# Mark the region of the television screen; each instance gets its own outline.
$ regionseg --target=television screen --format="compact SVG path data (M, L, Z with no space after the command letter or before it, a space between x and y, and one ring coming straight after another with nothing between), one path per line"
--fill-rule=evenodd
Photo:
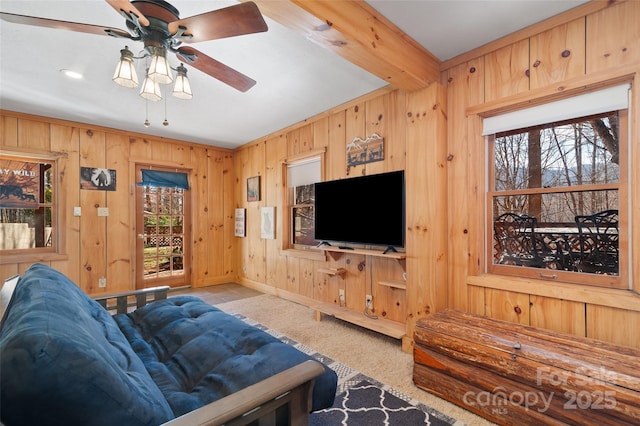
M379 174L315 183L315 240L323 242L338 242L388 246L389 247L404 247L405 227L405 206L404 171L396 171Z

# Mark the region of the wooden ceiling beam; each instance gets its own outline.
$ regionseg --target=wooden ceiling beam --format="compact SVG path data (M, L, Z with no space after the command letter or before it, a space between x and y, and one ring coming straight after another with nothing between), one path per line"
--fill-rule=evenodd
M300 34L311 41L341 56L347 60L388 82L393 86L410 92L424 88L439 80L440 61L377 11L362 0L293 0L287 1L253 0L264 15Z

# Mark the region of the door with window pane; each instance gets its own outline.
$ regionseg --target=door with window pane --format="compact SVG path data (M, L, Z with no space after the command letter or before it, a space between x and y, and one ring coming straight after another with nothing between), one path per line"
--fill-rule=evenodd
M189 239L190 221L189 190L183 188L181 184L173 182L173 177L185 176L186 183L186 171L171 169L164 170L157 167L138 165L136 169L137 182L136 189L136 231L137 237L136 252L136 288L145 288L163 285L174 287L190 285L190 252ZM145 178L144 171L153 170L154 178L150 180ZM160 179L155 178L160 172Z

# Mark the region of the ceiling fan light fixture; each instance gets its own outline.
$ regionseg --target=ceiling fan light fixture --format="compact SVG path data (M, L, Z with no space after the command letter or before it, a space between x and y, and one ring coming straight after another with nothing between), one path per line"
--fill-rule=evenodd
M135 70L133 54L126 45L124 49L120 50L121 56L113 76L113 81L121 86L129 88L133 88L138 86L139 81Z
M160 89L159 83L152 80L148 75L143 82L140 93L140 96L148 100L153 101L158 101L162 99L162 95Z
M168 84L172 82L173 78L171 75L171 69L166 57L166 49L162 47L158 48L155 48L152 53L151 60L147 77L160 84Z
M173 95L178 98L187 100L192 99L193 96L191 88L189 79L187 77L187 70L182 63L176 69L176 78L174 87L173 91Z

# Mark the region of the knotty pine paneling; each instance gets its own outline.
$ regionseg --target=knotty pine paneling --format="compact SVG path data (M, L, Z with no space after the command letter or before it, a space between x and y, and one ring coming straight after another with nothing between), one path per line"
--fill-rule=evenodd
M474 284L492 280L491 275L483 275L485 268L484 249L478 242L484 240L483 184L485 173L484 148L486 143L481 135L482 117L467 114L467 109L497 100L507 100L492 103L508 110L510 98L525 105L529 91L547 92L564 88L562 83L580 80L584 84L596 84L618 76L615 71L623 67L631 72L636 69L636 81L640 71L640 1L619 1L584 9L585 15L567 14L570 19L555 17L548 21L558 25L539 24L540 32L536 33L530 28L514 33L495 43L496 51L490 51L486 46L465 54L464 58L480 58L442 70L442 82L447 85L448 109L448 144L450 154L448 192L449 306L515 322L520 322L573 334L639 347L637 328L625 326L637 322L636 316L640 310L640 297L637 312L597 305L598 296L590 296L591 287L577 285L574 292L561 299L553 297L552 287L546 294L528 295L526 287L516 292L467 285L467 277L474 276ZM640 150L631 149L632 182L636 182L640 163ZM640 287L639 262L636 255L630 286L637 291ZM640 114L634 105L631 141L637 140ZM632 211L637 213L640 200L640 186L632 186ZM635 229L630 242L635 253L639 250L640 234ZM528 68L531 76L529 88L522 72ZM640 102L640 96L636 89L633 104ZM520 315L514 311L517 305L521 310ZM465 161L458 161L460 156L466 156ZM614 306L609 302L603 301L603 305Z
M365 135L362 135L363 138L371 136L374 132L384 137L384 161L370 163L366 165L366 174L369 175L404 169L405 163L405 133L403 125L406 100L406 96L404 92L394 91L388 94L372 99L366 102L365 119L366 124Z
M523 293L497 290L487 288L485 291L485 315L491 318L508 321L524 325L529 325L530 317L529 294Z
M18 146L18 122L17 118L13 117L2 116L0 119L0 136L2 139L1 146L9 148Z
M198 251L193 257L192 284L198 286L232 281L236 259L233 255L233 219L235 179L232 151L172 140L162 140L112 129L88 127L82 124L6 111L2 111L0 117L0 147L14 152L37 153L53 152L58 158L58 227L61 256L41 256L39 260L63 272L89 294L130 290L135 289L135 223L133 189L135 184L133 172L136 162L188 169L192 186L189 195L194 203L193 218L193 236L197 235L192 247ZM80 166L109 168L117 171L117 191L80 190ZM18 263L0 262L0 279L25 271L34 260L30 258ZM97 217L97 206L109 208L109 217ZM107 279L107 286L104 290L97 287L97 279L103 276ZM73 206L81 207L83 216L73 217Z
M50 124L46 122L24 119L18 121L18 147L22 149L28 149L40 151L50 151L51 144L50 141Z
M312 144L314 150L325 149L329 146L329 117L322 117L312 123L313 129L313 146Z
M570 78L583 76L585 72L585 19L581 18L531 37L530 44L530 61L529 68L531 89L540 88Z
M110 291L109 280L107 273L107 217L98 217L98 208L104 207L108 208L106 191L92 190L80 190L80 204L82 208L82 215L80 219L81 240L81 265L79 286L91 294L102 294ZM90 128L80 128L80 167L101 168L106 168L106 158L105 151L106 135L104 131L94 130ZM98 288L98 280L103 277L107 279L107 288ZM122 245L123 241L117 241L118 245ZM111 208L116 209L115 205ZM115 245L112 249L116 250Z
M241 275L255 282L264 282L266 274L265 263L265 245L264 240L260 239L260 207L264 205L263 194L266 186L264 169L265 165L265 154L266 144L263 140L252 144L239 152L234 163L237 179L238 188L236 201L237 207L246 208L246 237L236 239L240 244L237 260ZM260 176L260 189L261 197L260 201L247 202L247 178Z
M585 303L564 300L540 296L531 295L530 298L530 325L534 327L547 329L577 336L586 336L586 332L585 311L586 307Z
M317 268L315 261L311 259L303 258L299 258L299 265L298 294L311 298L313 298L314 294L314 281Z
M119 206L127 206L131 199L131 191L129 171L128 153L129 141L126 135L106 133L105 138L105 158L104 167L116 170L118 191L105 191L105 206L109 206L109 216L105 218L106 224L105 277L107 281L108 292L124 292L128 290L134 278L133 274L134 270L131 260L133 252L132 246L135 250L135 240L132 231L134 225L130 222L131 218L128 208L123 208ZM109 277L122 277L110 283Z
M640 2L633 0L629 0L618 4L613 3L607 8L586 17L586 71L589 73L638 63L640 59Z
M287 262L287 273L284 290L296 294L300 294L300 261L298 257L288 256L286 260Z
M448 282L452 284L448 288L448 306L462 310L467 310L466 276L479 268L479 255L484 233L483 209L484 187L484 140L479 133L474 132L472 126L476 126L477 122L467 117L465 111L467 106L482 103L484 96L484 61L480 58L447 70L446 83L448 99L447 106L447 129L449 136L447 156L447 182L448 198L456 200L455 208L448 209L448 236L449 252L457 254L448 258Z
M60 251L66 255L67 259L51 261L50 265L63 273L73 281L79 284L80 278L80 229L81 217L74 217L72 214L74 206L80 206L80 189L79 185L80 179L79 154L79 129L58 124L51 124L51 151L64 153L57 161L58 182L57 191L57 206L58 242Z
M485 100L489 101L524 92L529 89L529 79L528 75L529 61L529 40L526 39L485 55L484 62L485 72Z
M192 255L192 283L199 286L215 277L214 270L209 267L216 252L215 248L219 246L221 240L211 240L212 234L210 230L212 225L216 226L209 214L210 208L223 202L222 194L218 191L209 192L213 183L209 183L208 175L216 169L209 170L211 161L210 154L208 149L198 147L191 150L190 191L192 218L203 218L207 220L194 221L190 234L185 237L191 240L190 248Z
M416 322L419 318L445 308L447 297L447 170L448 166L446 137L447 119L447 103L442 85L434 84L427 89L407 95L407 110L405 115L406 137L406 167L405 178L407 198L406 205L406 245L407 259L406 263L407 281L407 336L412 337Z
M335 180L346 176L346 157L345 153L347 140L346 130L346 111L341 111L330 115L329 120L329 129L328 140L329 144L327 148L325 167L325 180Z
M467 312L479 315L485 315L485 288L476 286L469 285L467 293L468 297Z
M364 139L366 138L366 116L365 103L359 103L346 109L345 124L345 139L343 143L344 148L343 155L346 155L346 146L357 137ZM348 177L361 176L366 174L366 165L349 166L346 170L346 176ZM339 145L333 145L333 147L340 151Z
M207 149L208 162L200 165L207 168L207 182L208 188L207 195L208 205L207 240L206 244L209 253L207 260L208 282L219 283L226 282L235 271L233 262L234 226L235 220L234 215L233 190L234 186L233 177L233 160L230 154L222 151ZM194 261L199 260L194 255Z
M361 312L365 306L365 295L370 291L369 287L370 283L370 257L357 254L345 254L345 265L346 305L347 307Z
M280 250L284 236L289 234L283 232L281 216L285 214L289 214L287 207L283 203L283 193L288 189L284 187L283 174L283 161L287 154L287 139L284 137L273 137L266 141L267 148L265 155L265 183L265 207L275 207L275 239L269 240L265 240L266 248L265 258L266 264L266 272L265 283L275 288L282 287L286 281L287 267L286 257L280 255Z
M598 339L625 346L640 348L640 312L609 307L593 305L587 305L586 314L586 321L587 337Z

